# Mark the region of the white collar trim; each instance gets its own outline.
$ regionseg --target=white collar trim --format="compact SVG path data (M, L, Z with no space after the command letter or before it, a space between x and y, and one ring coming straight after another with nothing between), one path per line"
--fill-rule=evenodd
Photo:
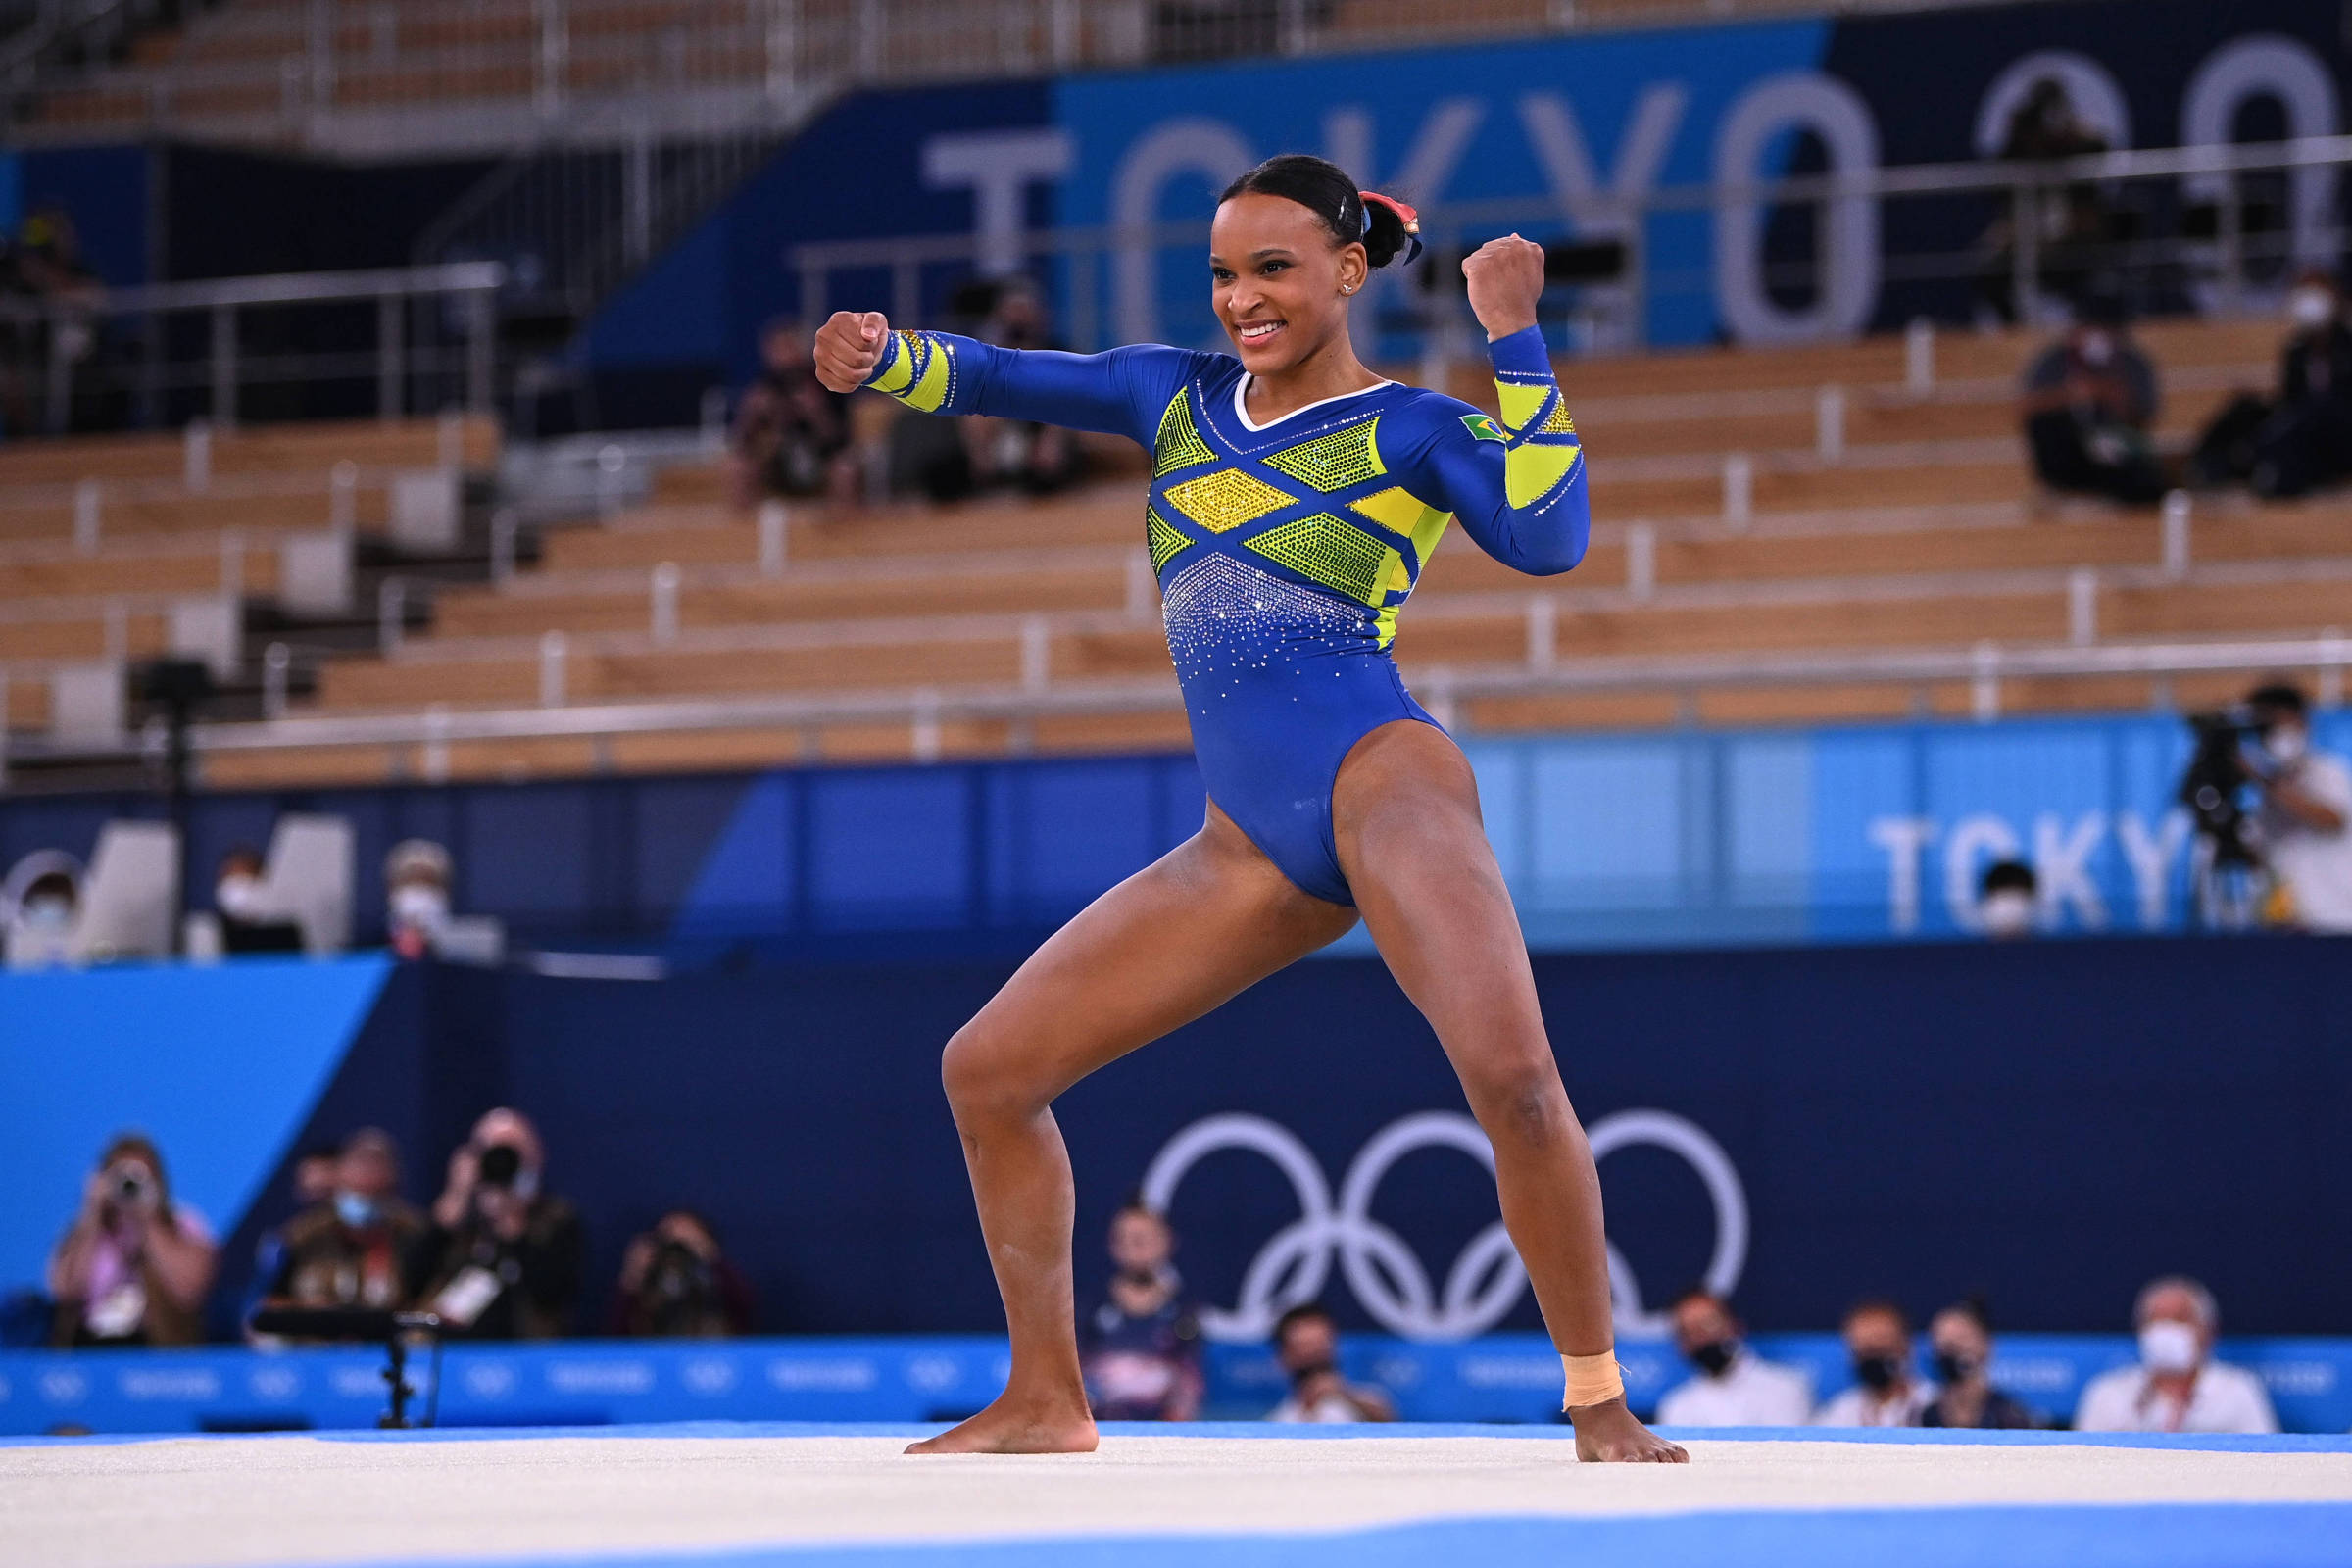
M1234 410L1237 420L1247 431L1257 433L1316 409L1396 385L1394 380L1384 379L1370 386L1340 394L1308 404L1275 418L1262 425L1252 420L1247 412L1246 403L1247 390L1255 378L1246 371L1237 381L1234 397Z

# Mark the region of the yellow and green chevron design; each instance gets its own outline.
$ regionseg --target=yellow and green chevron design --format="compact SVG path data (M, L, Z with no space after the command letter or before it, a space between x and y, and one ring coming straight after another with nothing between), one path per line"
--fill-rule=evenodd
M1386 473L1377 448L1377 416L1264 456L1258 460L1267 466L1326 493L1341 490Z
M1159 477L1177 469L1215 460L1215 454L1200 436L1191 416L1189 394L1180 390L1164 411L1157 432L1154 447L1154 478Z
M1225 533L1295 504L1291 495L1239 469L1228 467L1167 487L1162 497L1191 520L1213 533Z
M1392 588L1408 586L1400 553L1357 527L1327 512L1274 527L1243 541L1245 547L1275 561L1339 593L1377 609Z
M1192 542L1163 518L1155 508L1147 506L1147 544L1152 564L1155 572L1163 568L1169 560L1188 547Z
M1496 386L1502 425L1510 433L1505 462L1505 498L1514 509L1532 506L1565 486L1581 459L1581 447L1557 387L1549 382L1520 382L1497 379Z
M909 407L925 413L937 413L952 395L955 366L952 350L928 333L904 329L895 333L896 353L881 373L869 384Z

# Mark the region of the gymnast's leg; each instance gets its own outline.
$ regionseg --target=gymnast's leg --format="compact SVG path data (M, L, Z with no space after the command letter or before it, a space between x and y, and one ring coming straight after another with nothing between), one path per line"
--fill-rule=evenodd
M1342 866L1371 934L1401 988L1429 1019L1463 1083L1470 1104L1494 1149L1501 1210L1557 1348L1564 1357L1599 1357L1614 1348L1600 1193L1592 1155L1560 1080L1538 1004L1522 932L1481 823L1474 778L1458 748L1437 727L1408 719L1384 725L1360 741L1341 767L1333 798L1335 837ZM1686 1450L1647 1432L1618 1396L1572 1409L1579 1458L1681 1463Z
M1213 1008L1245 988L1343 935L1354 922L1353 911L1300 893L1212 804L1202 832L1103 896L1046 943L947 1048L942 1067L1011 1335L1011 1376L1003 1395L977 1415L908 1452L1091 1451L1098 1442L1082 1380L1075 1335L1071 1254L1074 1190L1068 1156L1050 1107L1054 1099L1087 1074Z

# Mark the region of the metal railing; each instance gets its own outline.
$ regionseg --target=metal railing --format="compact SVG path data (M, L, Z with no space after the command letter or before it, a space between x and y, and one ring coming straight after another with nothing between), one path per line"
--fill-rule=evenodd
M418 236L412 253L420 266L459 257L496 257L510 270L510 298L579 315L585 312L711 209L772 155L806 113L821 106L819 99L797 100L778 122L723 135L664 141L642 129L613 149L560 145L515 155L488 173Z
M609 112L617 104L657 135L720 134L772 123L787 105L854 83L896 84L1008 77L1159 62L1335 53L1466 40L1717 21L1732 17L1919 10L1995 3L1991 0L1446 0L1370 15L1323 0L486 0L387 4L380 0L309 0L301 7L231 4L192 24L172 55L160 63L52 70L36 81L0 77L19 101L8 106L25 133L85 137L112 102L111 131L224 133L343 151L520 148L557 140L598 145L625 130ZM24 111L26 92L78 93L82 110L55 126ZM46 0L51 5L135 10L155 0Z
M20 357L5 384L7 395L23 406L23 424L59 433L76 426L75 409L128 403L128 423L151 427L201 416L220 427L234 426L259 389L297 394L297 412L372 413L385 418L456 405L488 412L495 396L496 343L493 301L507 270L495 262L468 263L347 272L263 275L91 291L69 297L0 299L0 318L16 325ZM286 343L249 344L246 327L253 318L280 312L304 314L278 323ZM324 383L340 383L344 397L330 410L299 397ZM345 347L305 346L340 337Z
M1624 248L1613 276L1556 292L1557 314L1572 317L1571 349L1610 352L1648 344L1659 309L1678 299L1704 298L1738 338L1787 341L1853 336L1872 324L1889 288L1967 290L2030 322L2092 281L2122 291L2142 313L2234 314L2272 299L2301 265L2334 266L2346 252L2342 174L2352 164L2352 134L2280 142L2127 151L2043 163L1972 162L1907 166L1674 187L1595 199L1536 197L1432 205L1421 210L1429 257L1412 282L1378 273L1371 298L1384 360L1423 359L1433 374L1476 344L1458 282L1442 271L1487 237L1514 229L1545 241L1611 241ZM1182 318L1171 318L1161 275L1171 268L1200 269L1207 223L1116 218L1107 222L1024 231L1015 238L1023 268L1063 304L1063 336L1082 351L1134 341L1213 341L1204 286ZM808 317L846 306L888 309L895 318L917 323L984 266L984 248L1005 238L965 233L812 243L789 253ZM1939 204L1976 217L1979 239L1962 248L1898 249L1885 214L1894 204ZM2041 239L2051 199L2088 187L2129 231L2052 244ZM1701 267L1690 267L1655 241L1657 219L1712 214L1718 231ZM1820 241L1806 254L1781 254L1761 238L1771 214L1804 214Z
M944 727L965 721L1003 721L1012 726L1016 753L1027 724L1048 717L1179 712L1181 694L1171 678L1106 679L1060 685L1004 685L570 706L562 702L561 634L553 634L560 669L545 706L475 710L435 707L418 713L329 715L197 724L188 739L198 757L320 748L384 749L397 759L389 771L433 782L449 777L451 747L469 743L765 730L805 730L807 756L818 757L817 733L829 725L907 725L911 756L926 762L942 757ZM1934 712L1933 689L1966 684L1974 716L1987 723L2003 715L2002 682L2036 678L2143 677L2156 681L2202 675L2312 671L2323 708L2341 705L2352 638L2332 636L2132 645L1975 645L1971 647L1582 660L1557 665L1424 666L1411 681L1432 711L1450 727L1476 734L1462 705L1485 699L1646 692L1680 696L1687 710L1702 691L1857 685L1910 689L1916 711ZM21 735L0 741L22 762L86 758L101 750L88 743ZM123 743L130 753L161 744L148 734ZM0 750L0 780L9 754Z

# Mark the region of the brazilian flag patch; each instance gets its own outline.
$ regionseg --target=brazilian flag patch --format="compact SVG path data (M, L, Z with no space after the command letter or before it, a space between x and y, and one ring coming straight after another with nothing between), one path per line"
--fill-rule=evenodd
M1461 416L1461 421L1475 439L1507 444L1507 439L1504 433L1491 417L1481 413L1474 413Z

